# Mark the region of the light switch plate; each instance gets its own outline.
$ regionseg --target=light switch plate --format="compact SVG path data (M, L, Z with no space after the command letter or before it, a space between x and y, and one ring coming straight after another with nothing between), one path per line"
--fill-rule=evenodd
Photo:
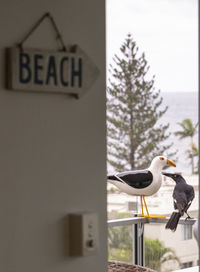
M97 253L98 246L99 242L98 218L98 217L96 213L87 213L83 212L85 213L70 214L69 218L70 236L70 255L73 256L84 256L93 255Z

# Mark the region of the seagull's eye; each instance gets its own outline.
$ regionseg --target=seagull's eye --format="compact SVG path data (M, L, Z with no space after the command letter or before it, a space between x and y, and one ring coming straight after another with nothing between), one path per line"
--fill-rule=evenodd
M162 157L160 157L160 160L164 160L164 158Z

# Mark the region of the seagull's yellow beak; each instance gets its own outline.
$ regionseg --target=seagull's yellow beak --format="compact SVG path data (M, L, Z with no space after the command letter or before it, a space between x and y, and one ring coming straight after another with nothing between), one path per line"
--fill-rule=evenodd
M167 164L172 165L170 166L176 167L176 165L173 161L169 160L167 160Z

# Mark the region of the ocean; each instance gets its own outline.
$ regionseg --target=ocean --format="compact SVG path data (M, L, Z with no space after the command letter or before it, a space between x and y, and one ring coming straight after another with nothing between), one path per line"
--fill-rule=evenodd
M173 147L168 151L177 151L175 156L179 159L175 162L177 163L176 171L181 172L187 174L191 174L191 168L190 159L187 158L186 150L190 149L190 138L183 139L181 140L176 136L174 134L175 131L181 130L179 123L186 119L191 119L194 125L198 122L198 92L161 92L159 97L163 97L163 102L161 108L167 106L168 106L168 111L161 117L159 122L163 124L170 123L168 131L172 135L167 139L167 143L173 143ZM198 132L194 138L194 142L198 147ZM170 169L168 170L174 171L174 169ZM195 163L197 164L197 160Z

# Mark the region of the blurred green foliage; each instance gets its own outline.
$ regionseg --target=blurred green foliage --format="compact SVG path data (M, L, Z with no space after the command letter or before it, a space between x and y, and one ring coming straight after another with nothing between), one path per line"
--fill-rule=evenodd
M123 261L128 263L132 263L132 226L121 226L117 227L108 227L108 259L111 260ZM145 266L157 271L161 271L161 267L164 262L171 260L180 263L178 258L175 253L171 248L165 247L164 243L158 240L153 240L145 237ZM127 213L122 213L117 216L117 219L127 217Z

